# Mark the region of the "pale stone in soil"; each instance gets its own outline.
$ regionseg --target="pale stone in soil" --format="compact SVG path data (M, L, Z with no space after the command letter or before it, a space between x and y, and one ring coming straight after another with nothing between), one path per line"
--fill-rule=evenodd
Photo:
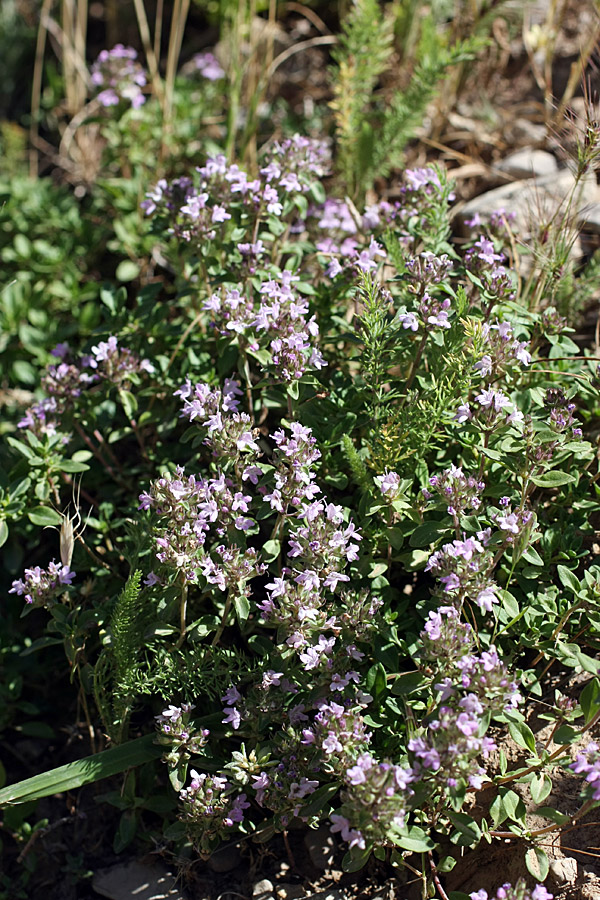
M524 148L509 155L495 165L495 169L508 176L520 179L526 179L534 177L538 178L551 175L558 171L558 165L554 156L549 152L538 149Z
M120 864L108 869L100 870L95 874L92 885L96 893L111 900L183 900L183 895L178 889L175 876L165 868L155 865L150 866L137 861L133 861L126 864Z

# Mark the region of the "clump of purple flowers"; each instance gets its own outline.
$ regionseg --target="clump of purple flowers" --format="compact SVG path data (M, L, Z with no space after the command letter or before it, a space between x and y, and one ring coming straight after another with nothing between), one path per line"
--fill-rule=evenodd
M470 900L553 900L553 895L547 891L543 885L539 884L532 889L528 888L524 880L520 879L514 887L509 883L506 883L497 889L496 893L492 895L483 889L470 893Z
M190 786L179 793L182 806L180 817L186 824L186 828L197 848L204 857L209 856L211 851L220 839L228 837L232 829L244 821L244 810L250 806L244 793L233 796L235 789L224 777L217 775L209 775L192 770Z
M91 353L82 359L82 365L92 369L97 377L108 380L117 385L129 382L132 376L144 372L151 374L155 371L153 364L147 359L141 359L128 348L120 347L117 337L110 335L107 340L99 343L91 348Z
M204 78L210 81L216 81L225 77L225 72L215 55L209 51L203 51L195 55L192 60L192 64L195 70Z
M38 607L48 607L54 603L57 597L65 592L66 588L70 585L76 574L69 566L53 561L49 563L47 570L38 566L26 569L24 573L24 578L13 581L10 592L24 597L26 604Z
M163 758L171 770L176 770L184 762L200 752L206 744L210 733L208 729L196 729L191 719L190 714L194 708L193 704L183 703L178 707L170 705L160 714L156 717L157 734L156 742L170 749Z
M459 609L467 598L478 604L482 611L489 612L498 600L497 592L498 588L491 576L494 564L493 554L487 548L489 533L479 532L477 536L454 541L445 545L431 555L425 568L437 577L442 586L442 595Z
M447 513L453 517L456 526L461 515L468 510L476 511L480 509L481 503L481 494L485 488L485 484L474 477L465 475L461 467L452 466L439 475L435 475L430 478L429 483L432 491L423 488L423 493L426 499L432 499L436 493L447 506Z
M339 832L350 848L356 846L363 850L368 842L380 843L389 840L389 832L404 826L407 802L412 794L410 784L414 779L413 771L408 767L403 768L388 761L378 762L369 752L359 754L354 765L345 770L345 788L342 794L343 804L339 814L330 815L332 833Z
M137 109L146 101L142 89L147 83L146 73L141 65L137 61L137 53L133 48L118 44L110 50L102 50L91 70L90 80L97 93L97 100L105 107L116 106L122 101L129 103L133 109Z
M595 800L600 800L600 748L596 742L590 742L584 752L578 754L575 760L570 767L574 772L583 776L590 786L590 791L591 799Z

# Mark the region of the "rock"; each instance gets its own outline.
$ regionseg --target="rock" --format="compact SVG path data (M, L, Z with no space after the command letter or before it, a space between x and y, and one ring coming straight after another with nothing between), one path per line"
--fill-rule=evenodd
M516 143L526 143L533 146L545 142L547 130L545 125L539 123L535 123L526 118L518 119L511 123L507 122L505 126L511 128L512 140Z
M165 868L159 865L148 865L137 861L133 861L125 864L120 864L107 869L100 870L95 874L92 884L94 891L101 896L115 900L183 900L183 895L176 886L176 877Z
M554 174L531 180L520 180L491 190L468 201L457 215L462 222L472 218L476 213L486 219L493 211L501 209L515 214L514 228L523 239L531 232L531 222L538 224L541 219L550 219L573 189L575 182L574 177L570 171L565 169ZM576 213L581 214L585 206L596 198L597 190L594 174L590 172L578 185L572 208Z
M596 234L600 234L600 202L593 202L583 206L578 213L577 219L578 223L582 229L589 233Z
M576 860L572 857L562 856L562 857L550 859L549 864L549 873L552 880L558 885L562 887L566 884L573 884L577 881L578 875L578 865Z
M538 178L551 175L558 171L558 165L554 156L550 153L541 149L524 148L511 154L496 164L495 169L508 176L520 179L530 178L534 177Z
M274 895L274 887L271 881L267 879L263 879L254 885L252 894L253 898L257 898L257 900L271 900Z
M277 895L280 900L302 900L300 899L308 896L306 890L301 884L283 883L277 887Z
M304 843L313 864L317 869L323 871L329 868L335 863L336 849L336 842L328 826L322 825L318 829L309 831L304 839Z
M341 890L336 888L332 888L311 895L310 900L349 900L348 895Z
M226 873L231 871L241 864L241 855L239 849L236 845L226 845L212 854L207 864L209 869L216 873Z

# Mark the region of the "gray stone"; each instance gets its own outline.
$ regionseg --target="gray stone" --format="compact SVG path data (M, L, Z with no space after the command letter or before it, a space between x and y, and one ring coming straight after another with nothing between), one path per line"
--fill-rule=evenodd
M554 156L549 152L538 149L524 148L511 154L496 164L495 169L510 177L521 179L536 177L537 178L552 175L558 171L558 165Z
M216 851L209 859L207 864L209 869L216 873L226 873L231 871L241 864L241 855L239 849L236 845L226 845Z
M579 212L577 219L578 223L583 230L589 233L600 234L600 202L593 202L583 206Z
M274 887L272 882L267 879L262 879L253 886L253 897L259 900L271 900L274 895Z
M488 191L468 201L458 213L458 219L464 221L473 217L477 213L485 218L500 208L515 214L514 229L525 239L530 232L530 225L552 217L560 206L574 189L575 181L573 174L565 169L554 174L531 180L519 180ZM593 172L588 174L581 181L577 187L571 210L579 213L596 198L597 188Z
M312 863L319 870L323 871L329 868L335 863L336 849L336 842L328 826L322 825L318 829L309 831L305 837L304 842Z
M100 870L95 874L92 884L94 891L101 896L115 900L183 900L183 895L178 889L175 876L165 868L159 865L148 865L137 861L133 861L125 864L120 864L107 869Z
M306 890L301 884L283 883L277 886L277 895L280 900L299 900L308 896Z
M506 127L511 129L512 138L515 143L526 143L530 145L542 144L546 138L547 130L545 125L533 122L528 119L518 119L511 123L507 121Z
M310 900L350 900L347 894L341 890L336 888L332 888L311 895Z

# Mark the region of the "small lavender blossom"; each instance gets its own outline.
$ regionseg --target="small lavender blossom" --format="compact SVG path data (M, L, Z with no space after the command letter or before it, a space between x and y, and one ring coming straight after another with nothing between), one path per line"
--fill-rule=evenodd
M196 71L203 77L210 81L216 81L225 77L225 72L214 54L209 51L203 51L195 55L191 61Z
M52 605L60 594L64 593L66 588L70 586L76 574L69 566L53 561L49 563L47 570L38 566L26 569L23 578L13 581L9 593L14 593L24 597L26 604L39 607Z
M578 753L575 760L570 767L576 774L581 774L590 786L590 797L594 800L600 800L600 748L596 742L590 742L583 753Z
M538 884L532 889L528 888L524 879L519 879L514 887L509 883L506 883L497 889L496 894L490 894L484 889L470 893L470 900L553 900L553 896L542 884Z
M101 105L107 107L118 105L122 101L126 101L136 110L146 101L142 89L147 83L146 75L142 67L137 61L137 52L132 48L118 44L110 50L102 50L92 67L90 79L93 86L97 92L97 98Z
M432 492L427 489L423 492L428 500L437 493L447 507L447 511L453 518L457 526L460 515L469 510L478 511L481 505L481 494L485 488L485 484L472 476L466 476L463 472L462 468L453 465L439 475L432 476L429 481Z

